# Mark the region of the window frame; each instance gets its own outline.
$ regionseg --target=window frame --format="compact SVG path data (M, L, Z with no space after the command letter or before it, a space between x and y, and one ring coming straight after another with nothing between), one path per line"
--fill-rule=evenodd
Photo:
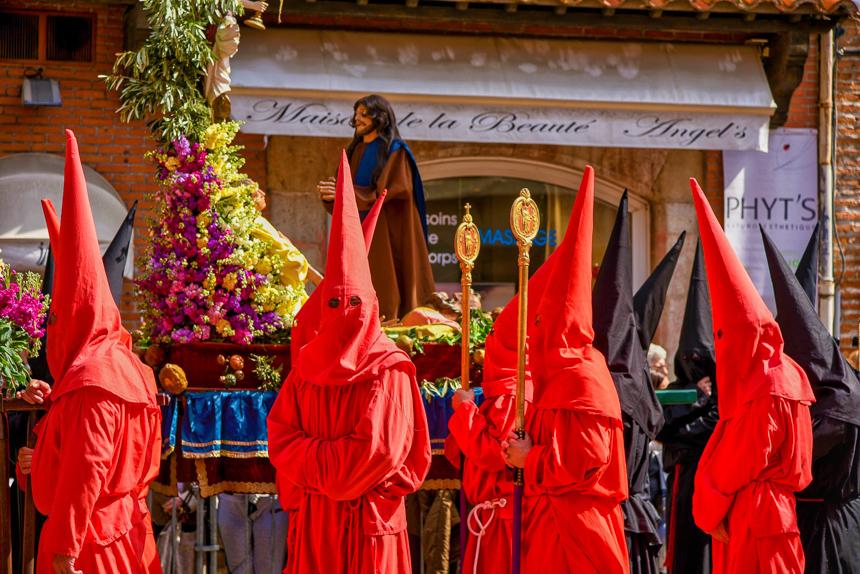
M0 58L0 63L8 63L31 67L37 64L43 67L54 65L73 65L90 66L96 63L97 59L96 49L97 19L94 13L80 12L69 12L54 10L33 10L11 9L0 9L1 14L12 14L39 17L37 59ZM87 18L90 22L92 31L90 41L91 57L90 61L66 60L47 60L47 20L48 16L56 16L78 18Z
M575 167L561 166L533 160L499 156L469 156L463 157L439 159L417 162L424 182L436 180L463 177L506 177L530 180L577 190L587 162L577 162ZM651 272L650 257L651 246L650 219L650 202L628 190L628 208L630 213L633 249L633 277L634 289L638 288L645 280ZM595 198L611 204L617 207L625 189L624 185L595 173Z

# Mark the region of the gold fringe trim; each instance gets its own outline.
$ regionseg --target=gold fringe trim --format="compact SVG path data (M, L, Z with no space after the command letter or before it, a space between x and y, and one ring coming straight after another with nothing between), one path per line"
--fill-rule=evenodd
M460 490L460 479L431 479L424 482L421 486L419 490Z
M182 445L193 448L203 448L218 445L247 446L268 446L268 440L246 441L215 440L202 443L190 442L182 440Z
M223 458L242 459L265 458L269 456L268 451L258 451L245 453L243 452L219 451L215 451L204 453L192 453L187 451L183 451L183 457L189 459L204 459Z
M226 492L238 494L276 494L276 487L274 483L259 483L236 481L238 482L225 481L219 482L214 485L209 485L204 461L197 459L195 465L201 496L205 498Z

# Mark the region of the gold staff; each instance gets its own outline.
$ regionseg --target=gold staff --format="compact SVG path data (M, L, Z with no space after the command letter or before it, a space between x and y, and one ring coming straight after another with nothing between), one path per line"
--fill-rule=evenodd
M465 214L455 233L455 250L461 269L462 298L461 303L462 322L461 329L461 385L464 390L470 390L469 378L471 361L470 346L470 306L472 279L472 271L480 250L480 236L478 228L473 222L470 212L471 204L465 203Z
M469 380L471 363L470 344L470 321L471 317L470 308L472 277L472 271L480 249L480 235L477 226L473 223L470 211L471 205L466 202L464 216L455 233L455 250L457 258L460 262L462 291L461 304L462 323L461 330L461 387L465 390L469 390L470 384ZM468 506L462 481L465 464L465 457L461 455L460 461L461 477L459 508L461 525L460 532L460 554L464 557L467 540L467 528L465 528L468 512Z
M518 434L524 433L525 377L527 317L528 285L528 275L530 259L529 251L533 241L538 232L540 224L540 217L537 205L531 198L528 188L523 188L512 206L510 218L511 229L517 241L519 252L518 263L519 279L517 356L518 356L516 399L516 421L515 426Z
M528 271L530 259L529 250L539 229L540 217L537 205L531 198L529 190L524 188L511 207L510 223L513 234L517 241L519 253L518 261L519 281L517 346L518 365L517 372L515 434L522 439L525 435L525 421L524 417L525 401L525 378L528 290ZM512 554L512 574L519 574L521 565L522 515L522 505L524 481L523 469L517 467L514 471L514 498Z

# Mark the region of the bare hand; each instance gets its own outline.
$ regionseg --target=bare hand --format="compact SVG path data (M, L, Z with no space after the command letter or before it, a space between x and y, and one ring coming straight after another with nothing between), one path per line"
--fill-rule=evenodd
M729 535L727 531L726 523L723 521L710 533L712 538L723 543L729 543Z
M18 466L22 474L26 476L30 474L31 470L32 459L33 449L26 447L21 447L18 452Z
M712 383L710 377L706 376L701 379L697 382L697 388L707 396L710 397L712 393Z
M74 567L75 558L70 556L55 555L52 562L53 567L55 574L84 574L79 570Z
M182 505L182 500L179 496L170 498L163 503L162 508L165 512L169 514L173 512L174 506L178 510Z
M24 400L30 404L42 404L46 398L51 394L51 387L46 382L36 379L32 379L27 388L23 391L19 391L16 396Z
M471 390L457 389L452 397L452 406L454 410L457 410L462 403L468 401L474 402L475 398L474 391Z
M329 178L329 179L320 181L316 188L321 200L325 202L331 202L335 200L336 190L336 184L334 178Z
M514 433L511 433L506 441L502 441L502 452L507 464L512 467L521 468L525 467L527 456L533 445L531 437L527 434L521 439L517 437Z

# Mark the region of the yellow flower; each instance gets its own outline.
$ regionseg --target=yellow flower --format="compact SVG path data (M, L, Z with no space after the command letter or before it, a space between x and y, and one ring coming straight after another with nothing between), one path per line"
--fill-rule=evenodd
M208 290L212 290L214 286L214 279L211 275L204 279L203 284L204 289Z
M170 157L166 160L165 164L165 167L170 171L174 171L179 165L179 160L175 157Z
M234 334L234 332L230 325L229 321L225 319L220 319L216 325L216 329L220 335L225 336L230 336Z
M230 273L223 278L222 284L225 289L229 290L233 290L236 286L237 278L235 273Z
M207 247L208 243L208 242L207 238L202 236L198 236L197 241L197 245L198 249L203 249Z
M257 272L263 275L267 275L271 273L272 269L271 262L267 259L261 259L257 264L255 268Z

